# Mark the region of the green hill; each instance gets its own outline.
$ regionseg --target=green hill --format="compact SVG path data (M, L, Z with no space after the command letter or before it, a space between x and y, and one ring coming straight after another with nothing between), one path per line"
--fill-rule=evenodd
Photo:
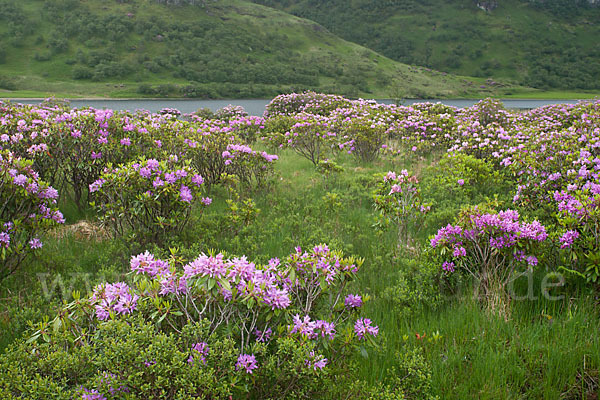
M360 46L341 39L316 23L267 7L241 0L170 0L166 1L134 0L0 0L0 97L54 95L58 96L165 97L229 98L234 97L269 97L285 91L310 89L353 96L384 97L472 97L504 94L512 89L502 84L491 84L482 79L460 77L399 63Z
M393 59L406 63L420 65L457 74L502 79L511 79L520 84L545 89L600 90L600 9L598 0L457 0L254 0L260 3L279 8L299 16L316 21L344 39L361 44Z

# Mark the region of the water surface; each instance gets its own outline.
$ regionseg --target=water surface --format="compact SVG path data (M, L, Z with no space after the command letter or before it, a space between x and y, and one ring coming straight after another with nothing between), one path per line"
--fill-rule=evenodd
M214 111L230 104L242 106L250 115L261 116L271 99L241 99L219 100L208 100L158 99L154 100L144 99L112 100L85 100L75 99L70 101L71 106L75 108L90 107L101 109L127 110L131 111L140 110L145 110L156 112L164 108L174 108L183 113L190 113L202 108L208 108ZM508 109L530 109L552 104L574 104L579 100L554 100L550 99L540 100L500 99ZM407 106L416 103L429 102L440 103L461 108L468 107L479 101L478 99L424 99L422 100L406 100L401 103ZM29 104L37 104L40 100L28 99L11 100L11 101ZM393 103L393 100L377 100L378 102L388 104Z

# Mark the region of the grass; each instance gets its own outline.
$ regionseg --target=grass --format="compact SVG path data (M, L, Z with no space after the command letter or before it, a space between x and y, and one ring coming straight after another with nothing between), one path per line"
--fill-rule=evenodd
M592 92L585 92L563 91L552 90L548 91L527 91L515 91L515 93L505 95L504 98L519 99L561 99L568 100L591 99L596 99L600 97L600 91Z
M593 393L598 390L600 362L600 316L592 295L576 285L561 294L566 296L558 301L548 301L539 294L543 271L531 278L536 300L513 301L509 320L491 314L470 298L468 289L433 306L416 304L400 305L386 295L386 290L398 284L400 277L419 272L420 266L411 264L410 256L395 253L396 244L394 232L376 233L373 228L374 216L370 198L374 173L403 168L418 170L423 178L433 170L422 168L436 160L404 161L394 164L388 161L359 164L350 156L342 155L336 161L346 169L339 176L326 179L316 173L311 163L290 151L282 151L277 167L277 179L268 189L251 193L260 211L256 220L234 235L226 227L226 190L212 190L213 204L201 220L194 223L188 235L173 243L192 255L213 248L265 262L271 257L288 255L297 244L304 247L320 243L327 243L346 252L365 258L365 265L352 289L359 293L368 293L373 297L365 306L365 314L379 325L382 339L380 351L358 359L361 377L373 383L389 378L389 368L396 366L399 354L418 347L431 367L433 391L443 399L593 399ZM129 251L117 240L94 240L75 230L64 235L48 234L41 256L30 260L19 273L11 277L0 286L0 325L0 350L25 331L27 319L38 320L55 307L75 289L87 291L96 283L106 279L114 281L127 269ZM67 202L62 207L70 225L85 216ZM520 280L517 286L519 293L527 293L526 281ZM428 226L421 236L421 241L437 227ZM337 194L338 203L329 201L326 194Z
M427 360L431 363L433 387L436 394L445 399L500 399L533 398L546 399L569 398L587 398L597 387L583 387L587 384L579 380L587 374L593 375L597 385L598 369L600 365L599 339L595 333L600 326L598 312L595 306L584 297L559 301L549 304L539 301L525 301L512 305L514 316L510 321L491 315L467 297L435 311L427 311L409 318L398 318L381 306L372 305L370 312L377 312L376 319L387 336L387 346L385 354L365 362L363 372L376 380L385 378L385 366L393 366L395 360L388 355L415 347L422 348ZM550 307L556 312L548 313ZM417 334L425 338L419 340Z

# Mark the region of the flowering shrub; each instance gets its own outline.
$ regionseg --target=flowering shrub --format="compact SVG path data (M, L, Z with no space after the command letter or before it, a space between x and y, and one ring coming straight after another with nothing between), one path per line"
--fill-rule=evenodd
M364 302L362 295L344 294L347 285L355 276L362 263L360 259L349 258L320 244L307 252L299 248L283 260L273 259L263 266L242 258L228 258L222 253L203 254L187 263L172 257L167 261L156 257L148 252L132 257L130 264L133 284L119 283L98 285L88 299L77 298L51 322L42 322L29 342L43 360L60 352L55 345L61 343L62 351L69 350L82 370L62 389L72 393L78 390L106 396L115 394L104 384L108 378L114 391L121 390L133 396L147 396L154 374L202 376L191 388L174 382L174 388L190 397L204 397L204 393L211 393L218 398L246 393L258 398L271 398L301 393L318 397L329 389L323 384L331 372L345 367L345 359L362 344L372 343L380 330L369 318L357 318ZM27 366L26 374L37 374L40 363ZM120 351L110 342L111 336L119 339ZM92 366L82 359L87 354L93 356ZM50 375L60 380L61 373L58 369ZM141 375L129 373L135 369L143 371ZM158 390L170 389L159 383ZM105 351L95 353L100 344ZM165 398L175 398L173 394L163 394Z
M348 142L348 146L353 155L358 159L364 162L372 161L376 159L381 148L387 137L387 125L385 120L379 118L379 114L365 113L353 118L346 118L336 123L335 128L339 136L344 138Z
M260 186L264 184L269 176L271 176L274 170L274 162L278 160L279 156L269 154L265 151L259 152L253 150L246 145L229 144L226 149L221 155L227 168L226 169L227 174L236 176L242 183L251 184L255 183L255 186Z
M88 187L98 179L106 166L130 162L140 157L163 159L173 155L191 160L194 166L204 177L209 185L219 182L221 173L240 174L240 181L263 183L272 170L272 163L276 158L266 153L253 151L228 160L221 155L231 147L253 142L264 127L262 118L244 116L234 108L227 120L207 120L192 115L188 121L178 120L176 110L165 109L158 113L139 112L135 114L120 111L87 109L74 110L38 108L18 105L0 106L0 147L9 149L19 156L31 159L43 178L60 187L67 185L78 207L82 208L88 202Z
M73 111L57 117L53 126L53 135L56 141L56 147L55 151L59 152L64 181L68 184L73 193L75 202L80 209L86 204L85 200L89 185L96 181L109 161L113 161L116 148L109 141L110 132L104 128L99 128L100 125L108 127L107 121L112 117L112 112L94 112L90 110L82 112Z
M0 134L1 145L22 157L30 158L43 179L57 186L68 185L75 201L79 208L85 205L89 185L97 179L107 164L126 162L141 154L152 156L160 146L156 145L144 124L150 124L148 115L132 115L127 113L93 109L67 110L57 107L49 109L18 105L0 109L3 114L0 118L0 132L7 130L7 134ZM161 125L158 121L165 125L167 120L162 116L154 115L152 123L156 132Z
M249 116L242 106L235 106L230 104L216 111L215 114L216 118L222 120L229 121L232 119L243 118Z
M418 232L422 227L425 214L430 211L430 205L422 201L419 185L418 177L409 174L407 170L403 170L398 174L391 171L386 174L379 183L373 197L375 209L380 213L380 220L378 226L385 226L393 223L397 228L399 245L410 246L410 234Z
M336 139L336 135L331 129L329 119L316 115L302 113L294 116L294 122L289 131L284 132L274 131L267 133L267 139L271 145L281 148L290 148L303 157L308 159L316 166L325 156L327 152L334 144Z
M52 119L56 114L65 110L57 107L52 108L17 105L9 103L0 103L0 149L10 150L14 156L32 160L34 170L40 174L40 178L51 185L57 185L60 169L60 159L56 155L55 142L54 137L51 133Z
M538 265L538 260L533 253L535 249L535 245L546 240L547 236L545 227L537 221L529 223L519 222L519 215L517 211L509 210L492 213L480 213L476 207L472 209L466 209L458 218L456 225L449 225L438 230L437 234L431 239L431 245L443 262L440 266L445 273L450 274L457 269L463 269L476 280L478 294L482 289L485 302L492 308L506 306L510 299L507 298L506 286L516 270L520 267L532 268ZM500 308L500 312L506 311Z
M405 107L405 115L403 115L388 127L388 135L393 138L399 139L402 145L414 153L426 153L438 148L444 149L449 147L453 138L453 133L456 123L455 113L451 110L443 109L448 112L440 113L432 112L431 108L420 109L418 106L423 106L419 104L409 107Z
M502 126L506 126L512 121L512 116L510 112L505 109L501 101L491 98L487 98L477 102L472 106L464 109L459 113L459 117L462 119L474 121L478 122L480 125L485 126L494 123L496 123Z
M0 280L14 272L28 254L43 246L38 236L50 228L64 222L64 218L56 206L58 192L39 178L38 174L33 170L31 161L24 160L16 157L6 151L0 151Z
M265 182L274 169L274 163L278 158L278 156L252 150L248 145L239 143L243 142L235 136L233 127L221 125L222 123L214 121L194 132L188 132L184 135L178 135L175 139L176 152L181 154L182 158L190 161L191 165L203 176L208 186L221 183L225 175L235 175L242 183L261 185Z
M89 192L97 194L97 200L94 204L97 208L103 222L111 227L115 235L122 236L130 232L143 243L147 241L160 242L169 235L180 233L188 222L192 206L197 203L210 204L210 198L202 198L204 178L186 163L181 166L171 161L141 160L105 170L98 180L90 185Z
M327 116L334 110L348 106L350 101L341 96L318 93L309 91L301 93L282 94L276 97L266 106L265 118L270 118L281 115L292 115L304 112L317 115Z
M247 117L242 117L234 118L229 120L229 125L233 128L233 132L247 144L253 144L260 135L263 129L265 129L264 123L264 119L260 117L249 116Z
M557 221L564 230L559 240L560 247L566 255L564 268L592 282L598 282L600 274L600 185L596 184L588 188L570 191L554 192L554 198L558 205Z

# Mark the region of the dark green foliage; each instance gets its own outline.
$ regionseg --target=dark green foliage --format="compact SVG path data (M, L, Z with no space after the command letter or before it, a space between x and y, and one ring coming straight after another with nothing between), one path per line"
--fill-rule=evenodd
M94 95L122 97L138 95L160 97L217 98L265 98L284 93L312 90L341 94L351 97L389 97L390 86L401 85L408 96L428 98L474 95L479 93L478 85L455 76L443 76L436 72L415 70L359 46L346 42L317 24L244 0L177 2L181 4L141 0L119 1L72 1L0 0L0 42L5 54L0 50L2 73L34 78L21 80L16 90L41 90L36 83L41 79L49 85L44 90L88 96ZM165 91L160 84L174 84L178 89ZM396 36L389 41L395 43L402 39Z
M300 85L315 87L319 85L318 70L329 67L303 63L299 55L283 49L292 47L291 40L284 36L267 36L254 27L226 22L220 19L203 17L197 21L175 21L167 15L152 15L129 13L122 9L120 13L108 12L100 13L88 5L77 2L53 2L45 1L41 16L44 23L50 23L56 28L50 34L47 46L50 53L38 52L35 59L39 61L50 61L51 55L67 52L71 43L85 43L87 51L78 50L78 63L73 69L72 76L76 79L92 79L96 81L129 77L138 66L130 65L132 56L146 54L144 50L157 44L162 48L162 54L158 58L143 60L142 67L153 75L173 71L176 77L201 83L211 82L241 84ZM9 29L5 36L15 44L34 32L23 27L28 15L17 2L7 0L2 3L0 20L8 22ZM173 92L159 87L154 94L165 96ZM91 75L82 69L85 65L94 69ZM141 42L133 34L143 36ZM266 54L270 62L262 60ZM129 48L125 48L124 43L129 43ZM222 12L218 7L215 12Z
M443 284L440 278L439 266L425 257L418 259L403 258L391 261L403 266L398 270L392 278L390 285L385 290L382 297L391 304L395 313L404 317L410 317L426 309L436 309L441 303L443 291Z
M206 329L198 325L187 325L181 335L170 335L159 332L154 325L137 320L130 323L123 321L112 321L101 325L90 342L80 346L68 346L69 338L62 334L53 335L52 341L41 345L18 342L2 358L0 372L0 393L4 399L9 393L18 397L48 398L46 394L56 399L70 399L81 391L81 387L98 387L103 384L107 394L112 386L113 392L124 394L128 392L136 398L150 398L177 399L182 398L227 399L233 392L233 385L237 380L233 369L237 355L233 341L226 339L208 339ZM214 356L209 358L206 365L188 365L191 345L202 340L207 340ZM234 381L222 379L229 375Z
M0 75L0 89L12 90L16 89L16 85L14 81L10 78L2 75Z
M586 0L524 0L498 1L491 11L478 10L476 1L455 2L439 1L420 2L415 0L391 1L360 0L349 2L345 0L253 0L253 1L290 12L298 16L316 21L343 38L358 43L399 61L464 75L514 79L525 85L545 89L557 88L594 90L599 88L600 64L600 49L597 41L589 39L599 36L598 26L600 7Z
M89 68L84 66L75 66L72 71L72 75L73 79L91 79L94 74L92 69Z
M423 197L433 202L432 210L427 216L427 224L431 226L444 226L452 222L462 206L467 205L476 205L493 198L499 207L505 207L512 203L511 191L514 186L507 175L501 170L495 169L491 163L462 153L444 156L438 163L433 164L428 167L422 182Z

